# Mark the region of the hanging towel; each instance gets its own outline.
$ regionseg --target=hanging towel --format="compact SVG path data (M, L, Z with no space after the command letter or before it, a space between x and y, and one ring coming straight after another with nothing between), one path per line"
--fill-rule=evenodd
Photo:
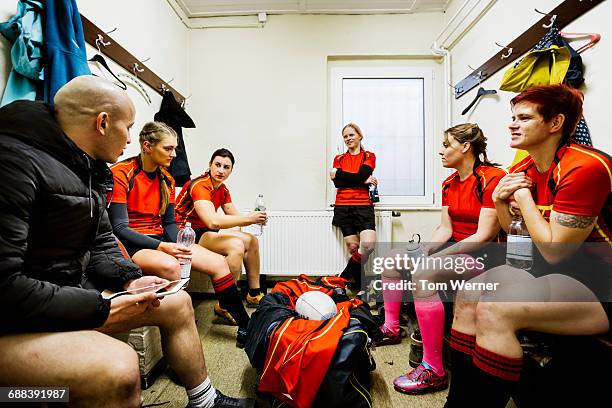
M17 5L17 14L4 23L0 23L0 32L12 45L10 54L12 66L0 105L3 106L13 101L21 99L36 100L37 90L42 87L44 59L42 54L43 40L42 20L43 6L42 1L26 0L20 0Z
M197 126L176 100L172 92L165 92L163 96L159 112L154 115L154 120L163 122L173 128L177 134L178 138L178 143L176 151L176 156L172 161L168 169L175 181L177 187L181 187L190 180L191 173L190 169L182 132L182 128L194 128Z
M47 54L48 62L45 68L44 89L44 101L52 105L54 96L58 89L75 77L82 75L91 75L87 62L86 51L80 14L77 7L76 0L46 0L45 38L44 43Z

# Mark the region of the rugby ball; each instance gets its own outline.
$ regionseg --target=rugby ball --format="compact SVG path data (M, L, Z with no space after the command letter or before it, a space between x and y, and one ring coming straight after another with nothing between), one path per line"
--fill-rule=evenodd
M297 300L295 309L298 314L305 319L312 320L326 320L336 315L337 311L336 304L330 296L322 292L316 291L311 291L302 294Z

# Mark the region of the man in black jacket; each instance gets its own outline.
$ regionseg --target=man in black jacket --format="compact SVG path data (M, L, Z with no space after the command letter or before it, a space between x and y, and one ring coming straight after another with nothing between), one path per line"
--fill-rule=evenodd
M0 386L45 386L70 387L70 405L137 407L141 404L137 355L129 346L104 334L119 332L142 326L160 326L166 357L186 388L192 407L252 406L252 400L229 398L214 389L208 378L190 298L184 291L159 300L154 293L131 294L105 300L99 290L123 291L165 281L157 277L143 276L138 266L123 257L113 235L106 211L106 197L112 177L106 163L116 162L130 139L130 129L134 122L135 108L127 94L108 81L91 76L82 76L74 79L59 90L54 99L55 108L38 102L17 101L0 109L0 171L4 176L3 191L0 197L0 365Z

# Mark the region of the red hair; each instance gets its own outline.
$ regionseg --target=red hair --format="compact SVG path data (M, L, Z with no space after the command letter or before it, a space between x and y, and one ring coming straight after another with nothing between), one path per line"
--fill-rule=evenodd
M563 125L563 135L560 144L569 143L583 112L583 102L584 96L582 92L576 89L563 84L534 86L525 90L513 98L511 102L512 107L521 102L529 102L535 104L537 111L547 123L559 114L563 114L565 118Z

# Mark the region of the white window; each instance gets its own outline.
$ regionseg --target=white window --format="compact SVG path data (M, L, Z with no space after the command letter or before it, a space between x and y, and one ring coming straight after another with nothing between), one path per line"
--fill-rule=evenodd
M351 121L360 126L364 134L363 145L365 149L375 153L377 160L374 175L379 181L380 207L393 208L404 208L430 206L434 205L433 132L433 95L432 88L434 68L402 66L344 66L341 62L330 66L330 137L329 167L334 156L346 150L341 134L343 126ZM335 190L332 185L329 191L330 202L334 201Z

